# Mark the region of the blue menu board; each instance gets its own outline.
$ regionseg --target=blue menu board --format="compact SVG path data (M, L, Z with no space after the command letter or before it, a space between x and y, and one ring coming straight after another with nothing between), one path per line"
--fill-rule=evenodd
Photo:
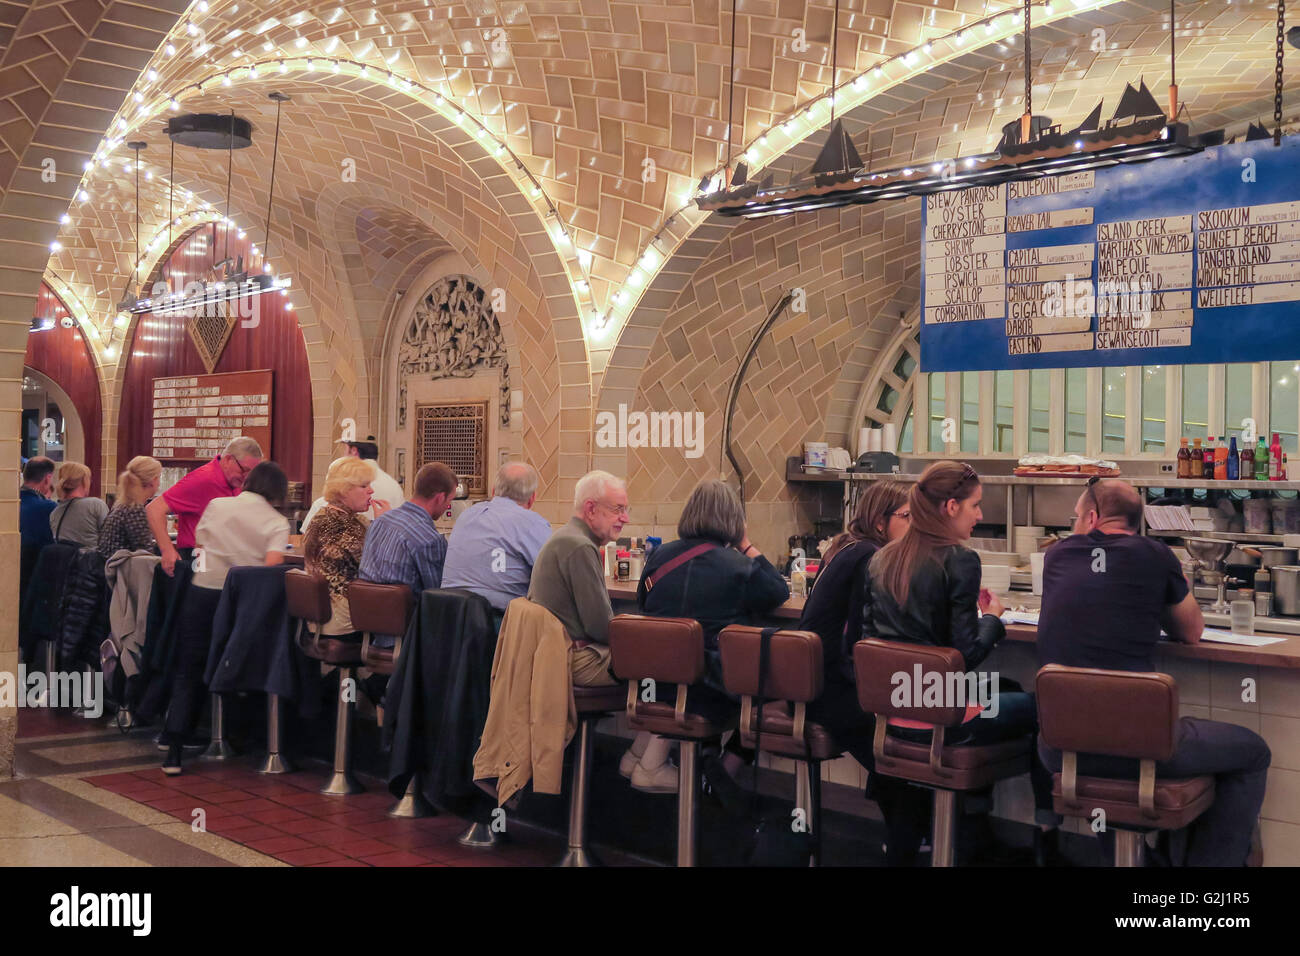
M1300 359L1300 137L1292 136L1275 148L1271 139L1225 145L1183 157L925 196L923 216L921 367L925 372L1000 369L1215 363Z

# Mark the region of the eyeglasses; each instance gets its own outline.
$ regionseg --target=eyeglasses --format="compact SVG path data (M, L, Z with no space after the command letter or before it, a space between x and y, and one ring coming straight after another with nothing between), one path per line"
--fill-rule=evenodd
M1094 475L1088 479L1085 485L1085 492L1091 497L1093 504L1093 509L1100 519L1101 516L1100 504L1095 492L1094 487L1102 478L1098 475Z
M904 509L893 511L887 513L886 518L896 517L905 520L910 520L910 510Z
M601 507L609 509L614 515L625 518L629 517L629 510L626 505L622 505L615 507L609 505L603 502L597 502Z

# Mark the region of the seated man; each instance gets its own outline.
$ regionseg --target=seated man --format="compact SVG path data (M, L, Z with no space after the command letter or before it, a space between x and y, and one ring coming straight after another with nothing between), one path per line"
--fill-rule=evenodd
M1151 656L1163 628L1173 640L1198 643L1203 629L1202 613L1187 585L1178 560L1166 544L1139 534L1143 504L1137 492L1123 480L1092 482L1076 502L1074 534L1047 551L1037 643L1040 663L1139 672L1155 671ZM1241 866L1245 863L1262 803L1271 755L1267 744L1256 733L1234 724L1183 717L1173 758L1156 764L1157 779L1212 774L1216 777L1216 802L1190 826L1186 863L1191 866ZM1086 775L1137 777L1137 760L1080 755L1079 772ZM1051 771L1060 772L1061 754L1041 744L1040 756Z
M406 584L418 598L422 591L442 586L444 556L448 553L446 540L436 528L434 522L446 509L454 497L458 480L454 472L442 462L431 462L424 465L415 476L413 498L376 517L366 533L358 575L358 579L383 584Z
M537 556L551 535L551 523L533 510L539 479L536 470L524 462L511 461L501 466L497 476L492 498L473 505L457 519L449 539L443 573L443 587L467 589L486 598L497 612L498 620L511 599L526 596Z
M560 619L574 645L572 660L573 683L579 686L600 686L618 683L609 672L608 624L613 615L599 549L617 538L628 519L627 493L623 482L605 471L592 471L576 482L573 517L550 537L536 558L527 597L548 610Z

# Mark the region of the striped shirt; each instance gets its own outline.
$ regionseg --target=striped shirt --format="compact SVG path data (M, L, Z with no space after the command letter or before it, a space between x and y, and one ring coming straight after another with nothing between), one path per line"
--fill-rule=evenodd
M429 513L411 500L375 519L367 532L358 577L362 580L383 584L406 584L417 597L423 590L440 587L447 542L437 530Z

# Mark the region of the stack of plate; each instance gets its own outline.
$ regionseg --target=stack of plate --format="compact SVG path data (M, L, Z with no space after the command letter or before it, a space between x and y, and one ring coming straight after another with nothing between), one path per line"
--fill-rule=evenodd
M996 594L1005 594L1010 590L1011 580L1011 570L1008 565L982 564L981 586Z
M1038 550L1038 540L1046 535L1046 529L1042 526L1017 526L1015 530L1014 545L1014 551L1024 553L1031 553Z

